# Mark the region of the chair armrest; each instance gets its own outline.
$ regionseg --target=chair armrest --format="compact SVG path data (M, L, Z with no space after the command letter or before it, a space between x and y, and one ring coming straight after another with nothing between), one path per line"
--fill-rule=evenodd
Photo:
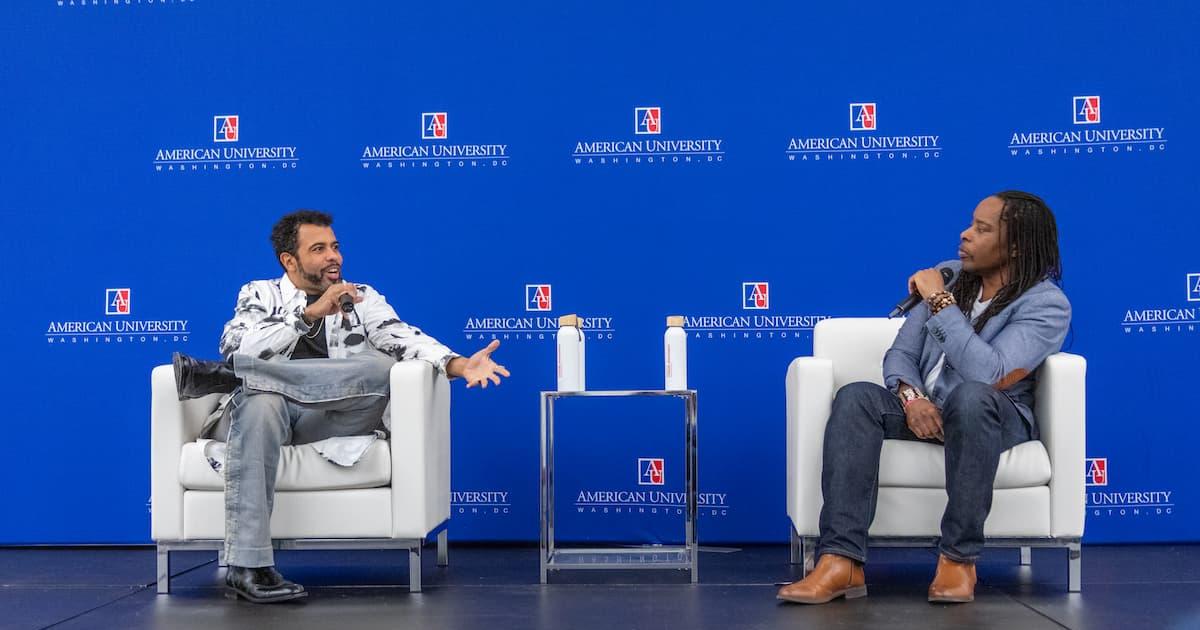
M450 446L449 381L426 361L399 361L390 370L390 423L391 433L393 538L423 538L450 517Z
M172 365L160 365L153 369L151 377L152 398L151 403L151 539L156 540L183 540L183 488L178 479L182 444L196 439L206 419L217 406L221 398L221 394L213 394L197 399L182 401L178 400Z
M1053 537L1082 537L1085 518L1085 490L1086 429L1085 390L1086 360L1081 356L1059 352L1047 358L1040 370L1035 415L1039 426L1040 438L1048 453L1052 471L1050 483L1050 532Z
M833 364L831 360L800 356L790 364L786 378L787 511L793 525L798 533L805 536L814 536L819 534L818 521L822 504L821 485L823 440L825 427L828 420L834 395Z
M153 369L151 377L152 392L150 425L151 453L151 539L156 540L181 540L183 536L183 489L179 480L179 464L182 446L186 441L183 407L177 396L172 365L160 365Z

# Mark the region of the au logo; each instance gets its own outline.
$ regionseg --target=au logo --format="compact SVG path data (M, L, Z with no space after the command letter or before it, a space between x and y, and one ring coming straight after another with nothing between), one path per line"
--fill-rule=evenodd
M526 286L525 311L548 311L552 310L552 302L551 285L547 284L531 284Z
M106 315L129 315L131 312L131 292L129 288L117 288L113 289L106 289L105 311Z
M422 139L446 139L448 136L448 116L446 112L422 113Z
M635 107L635 134L640 135L652 134L656 135L661 133L661 107Z
M1187 301L1192 302L1200 302L1200 273L1187 274Z
M664 485L664 460L661 458L638 458L638 485Z
M1106 486L1108 478L1107 473L1107 458L1088 458L1086 461L1086 486Z
M766 282L743 282L743 310L764 310L769 309L769 284Z
M850 103L850 130L855 131L873 131L877 129L876 107L876 103Z
M1098 124L1101 122L1100 113L1100 96L1077 96L1073 98L1074 124Z
M238 115L218 115L214 117L214 142L237 142L239 138L239 119Z

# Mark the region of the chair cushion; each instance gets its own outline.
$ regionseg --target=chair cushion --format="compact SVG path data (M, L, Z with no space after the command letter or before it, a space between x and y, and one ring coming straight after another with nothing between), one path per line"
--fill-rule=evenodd
M884 440L881 456L879 486L884 487L945 488L945 455L943 446L913 441ZM994 485L995 489L1022 488L1048 485L1051 475L1050 459L1042 442L1034 440L1020 444L1002 453Z
M284 446L281 450L281 455L276 481L276 491L328 490L378 487L390 485L391 477L391 456L387 440L374 440L354 466L340 466L329 461L310 445ZM181 485L188 490L224 490L224 479L210 465L204 451L204 442L197 441L184 444L181 453L179 475Z

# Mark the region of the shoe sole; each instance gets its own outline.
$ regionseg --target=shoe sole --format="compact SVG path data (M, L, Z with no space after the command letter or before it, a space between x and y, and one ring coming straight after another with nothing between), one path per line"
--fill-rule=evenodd
M974 595L964 597L934 596L929 596L928 601L931 603L969 603L974 601Z
M848 600L867 596L867 587L865 585L835 592L830 597L822 599L808 599L790 596L777 595L775 599L800 604L824 604L840 597L844 597Z
M227 587L224 593L225 598L236 601L240 597L252 603L260 604L264 604L284 602L306 597L309 593L306 591L284 596L269 598L262 598L254 597L240 591Z

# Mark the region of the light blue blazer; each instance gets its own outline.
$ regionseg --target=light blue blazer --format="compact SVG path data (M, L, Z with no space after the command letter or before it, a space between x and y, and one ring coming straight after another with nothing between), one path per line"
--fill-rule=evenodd
M923 391L940 409L953 388L967 381L981 382L995 387L1011 399L1037 435L1033 407L1039 367L1048 356L1060 350L1067 333L1071 316L1071 306L1063 291L1052 281L1046 280L1031 288L990 319L977 335L970 320L958 307L948 307L932 317L928 305L924 301L912 310L884 358L883 369L886 386L894 392L902 382ZM944 352L946 361L932 391L926 393L924 382ZM949 266L957 270L962 266L957 260L938 264L938 268Z

